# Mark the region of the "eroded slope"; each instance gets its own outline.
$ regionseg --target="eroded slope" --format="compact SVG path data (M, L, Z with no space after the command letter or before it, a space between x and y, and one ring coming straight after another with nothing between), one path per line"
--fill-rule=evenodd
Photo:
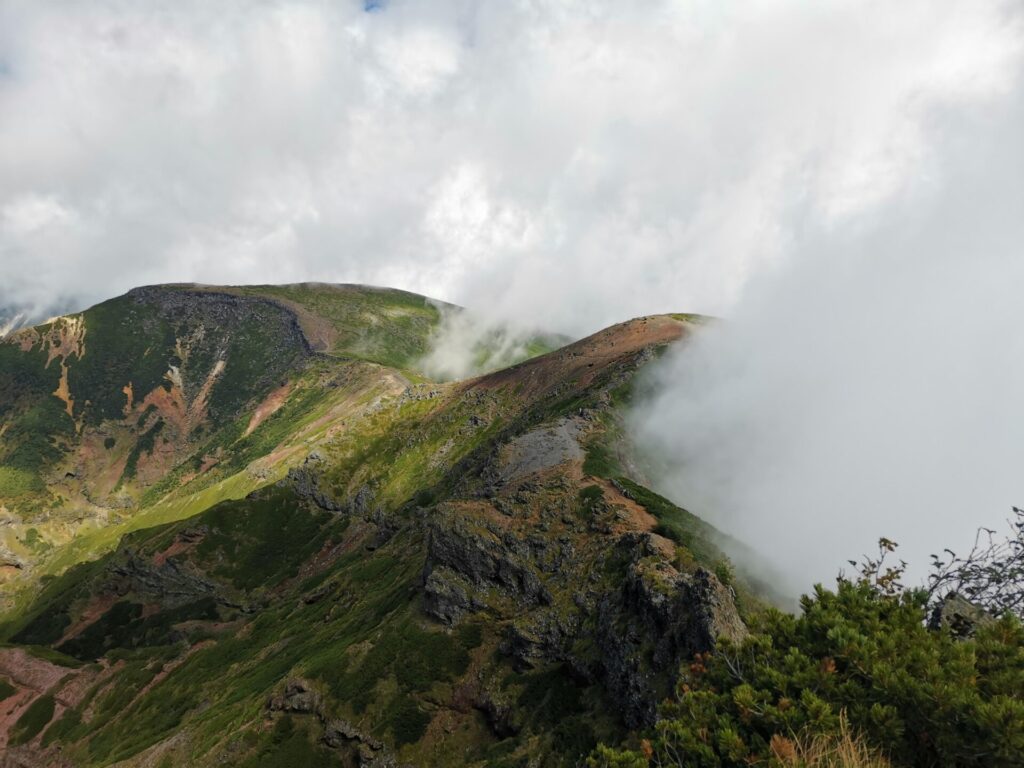
M0 342L0 576L7 584L5 609L16 587L33 583L40 573L55 572L115 541L125 529L194 513L223 497L239 496L284 474L297 446L323 435L341 411L355 418L385 394L401 391L409 384L402 372L374 363L374 351L384 358L419 332L425 338L430 329L386 327L373 337L378 345L363 358L327 356L315 352L296 313L281 300L235 289L162 286L138 289L76 315L58 318L43 326L21 329ZM354 326L345 332L358 335L357 324L376 327L371 308L388 315L392 302L383 299L356 316L334 313ZM336 303L352 300L343 292Z
M341 410L324 417L327 432L281 482L184 520L131 533L115 551L50 581L36 601L5 629L6 637L43 655L60 653L87 664L63 673L47 667L35 688L12 678L18 712L8 718L9 759L62 760L71 765L398 765L572 765L596 743L653 718L655 704L671 688L682 659L745 631L740 615L753 605L714 543L711 528L620 474L614 439L617 403L639 369L659 348L685 334L689 325L665 316L628 322L515 368L459 384L410 386L380 399L356 419Z

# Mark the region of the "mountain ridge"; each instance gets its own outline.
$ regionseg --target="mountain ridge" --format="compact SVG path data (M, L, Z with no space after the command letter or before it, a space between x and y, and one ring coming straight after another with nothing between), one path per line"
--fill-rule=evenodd
M365 358L406 362L431 331L426 299L353 287L244 287L225 290L174 286L136 289L107 307L117 321L132 317L132 340L103 329L103 311L14 337L7 347L33 357L49 379L41 391L80 434L146 441L160 418L165 424L138 455L133 494L144 504L109 524L79 530L33 566L40 590L23 590L10 606L0 636L17 645L0 651L0 669L18 690L15 723L50 713L38 731L0 728L11 755L76 764L272 764L282 759L358 765L571 763L604 736L653 721L656 702L671 689L680 660L726 636L739 639L759 601L727 562L712 528L628 478L619 415L639 370L697 326L683 315L636 318L501 370L454 382L433 382L412 371ZM131 379L148 383L104 400L117 371L93 389L76 387L76 369L107 345L142 349ZM274 292L316 315L325 349L317 352L304 334L299 357L273 353L276 374L246 362L294 335L300 319L275 315ZM158 476L144 474L159 451L194 457ZM40 691L16 670L20 663L47 680L72 669ZM66 401L48 389L58 372L45 366L60 358ZM59 456L49 479L92 483L84 460L82 478L67 478ZM237 369L245 373L226 393L218 390Z
M123 516L121 511L154 506L171 491L201 493L210 479L228 483L232 475L214 471L228 442L234 447L235 465L273 453L266 424L280 409L313 411L327 402L315 379L342 360L350 387L401 388L422 377L407 367L427 349L429 335L439 327L441 303L401 291L352 285L212 286L176 285L140 287L86 310L14 332L1 343L0 429L0 504L9 522L11 507L29 508L30 517L46 507L65 510L65 524L50 526L8 526L7 537L0 537L0 558L8 578L32 563L33 553L24 546L25 537L39 548L72 540L69 526L98 525ZM326 334L319 345L307 332L331 327L343 324L344 336ZM241 490L252 490L256 483L235 481ZM177 488L171 480L187 480Z

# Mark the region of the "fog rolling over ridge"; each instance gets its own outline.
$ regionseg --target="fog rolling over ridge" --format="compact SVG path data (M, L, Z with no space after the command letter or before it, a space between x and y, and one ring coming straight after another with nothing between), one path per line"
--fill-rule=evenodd
M0 2L0 335L14 316L38 321L148 284L346 282L403 288L468 308L473 314L447 314L422 367L439 380L464 377L550 346L534 329L581 337L621 320L661 312L704 312L727 318L660 362L630 421L637 441L660 467L660 490L787 567L798 591L890 535L917 564L942 545L961 549L979 524L999 525L1011 504L1024 504L1024 349L1019 292L1024 284L1024 108L1024 6L1017 0L908 0L902 3L652 2L641 8L609 0L558 3L380 2L169 3L27 2Z
M909 185L888 207L867 220L810 234L787 263L755 279L734 313L667 355L652 374L653 393L641 399L630 420L636 441L660 466L656 482L664 493L758 550L786 573L790 594L808 589L812 579L829 584L845 561L873 551L880 535L897 540L913 581L925 574L931 553L948 546L961 553L969 549L978 525L1004 530L1011 506L1024 504L1024 336L1021 298L1024 287L1024 154L1017 139L1024 103L1018 90L1012 104L980 122L948 121L942 136L943 161L936 175Z

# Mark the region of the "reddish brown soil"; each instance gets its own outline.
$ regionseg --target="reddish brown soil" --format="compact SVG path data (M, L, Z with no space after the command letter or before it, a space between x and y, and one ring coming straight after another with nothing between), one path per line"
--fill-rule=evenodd
M57 389L52 394L65 403L65 410L72 419L74 418L74 401L70 392L68 378L68 368L63 359L60 361L61 375Z
M610 481L601 479L595 479L592 481L601 487L606 501L615 507L623 509L628 515L628 519L621 522L622 532L629 531L652 531L657 524L657 520L643 507L620 493Z
M613 326L563 348L504 370L483 376L462 385L466 389L516 388L521 399L534 402L569 382L575 390L586 389L597 375L609 367L637 356L647 348L681 339L688 331L686 324L664 315L635 319Z
M242 437L247 436L253 432L258 426L283 405L291 391L291 384L287 383L272 391L262 403L256 408Z
M6 747L10 732L27 707L38 697L52 691L56 702L54 719L64 710L77 705L90 685L96 678L96 672L86 668L74 669L63 667L35 657L20 648L0 648L0 675L10 680L17 689L17 693L0 703L0 748Z
M117 600L116 594L94 596L79 616L65 631L61 638L55 645L60 645L79 633L110 609Z
M135 412L142 414L151 404L165 421L165 422L174 426L181 435L187 433L188 409L182 390L177 385L172 384L170 390L160 385L146 395L142 402L136 405Z
M169 547L162 551L155 554L153 558L154 565L161 566L170 558L189 551L195 547L203 538L199 537L189 540L176 537Z
M63 362L72 355L80 359L84 356L85 350L84 340L86 331L84 321L81 316L69 316L60 318L52 325L49 331L42 339L49 344L47 368L54 359L59 357Z

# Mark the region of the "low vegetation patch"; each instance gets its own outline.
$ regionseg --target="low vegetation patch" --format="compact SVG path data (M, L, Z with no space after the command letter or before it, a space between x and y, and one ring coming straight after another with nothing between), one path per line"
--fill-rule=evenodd
M38 474L19 468L6 466L0 466L0 497L14 498L26 494L40 492L44 489Z
M732 572L727 562L723 560L720 550L713 542L714 529L691 513L677 506L667 499L624 477L618 477L615 481L624 494L645 508L658 522L653 532L668 538L686 548L692 555L696 562L713 568L719 576Z
M715 653L699 657L684 672L675 698L661 707L661 720L639 746L627 749L600 748L589 758L590 767L636 768L649 765L718 768L764 765L880 765L871 755L885 754L895 767L966 766L1009 768L1024 764L1024 625L1011 614L978 630L974 637L963 641L947 631L927 629L928 601L923 591L881 592L875 582L840 580L835 591L819 587L803 599L799 617L773 610L764 613L749 640L736 647L724 642ZM870 749L864 763L836 763L823 746L843 740L847 721ZM819 753L819 762L798 762L801 750Z
M268 737L263 739L253 755L240 764L244 768L327 768L339 765L336 754L317 744L304 723L297 725L294 718L286 714L276 722Z
M59 650L79 659L96 659L112 648L129 648L170 644L173 624L189 620L215 620L218 616L214 599L207 597L176 608L165 610L143 617L143 605L129 601L120 601L93 623L75 637L59 646Z
M24 711L11 731L8 743L15 746L29 742L43 730L53 717L55 706L54 697L48 694L39 697Z
M321 548L330 533L325 527L331 518L329 514L310 511L290 491L275 488L267 490L262 496L220 503L202 515L203 522L210 530L196 550L201 561L215 563L212 569L214 575L228 579L238 588L248 590L260 587L272 587L285 579L296 575L301 564Z

